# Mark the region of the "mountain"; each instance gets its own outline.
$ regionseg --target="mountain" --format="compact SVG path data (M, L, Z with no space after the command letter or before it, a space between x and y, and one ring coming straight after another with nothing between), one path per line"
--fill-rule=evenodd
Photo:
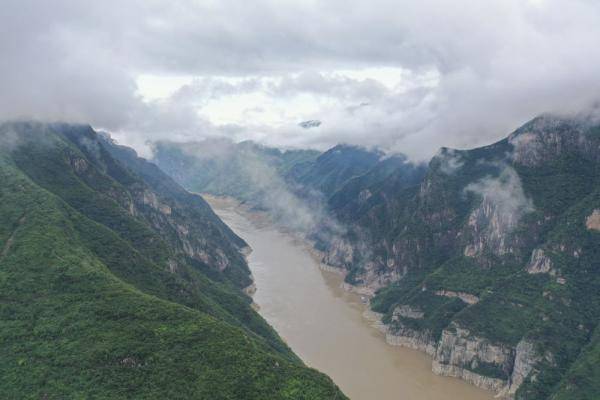
M250 141L234 143L226 139L208 139L200 142L180 144L162 141L154 143L154 151L153 162L188 189L197 192L203 192L221 196L231 196L258 205L266 192L283 183L282 178L288 174L293 174L302 169L304 165L309 165L320 153L309 150L291 150L285 151L260 145Z
M189 143L155 142L153 161L161 168L189 190L220 196L230 196L247 203L255 208L268 210L285 225L289 225L291 220L299 217L293 210L302 209L304 214L312 214L311 220L325 219L328 208L337 209L343 207L346 201L352 202L355 188L378 184L390 175L395 175L401 185L419 182L425 171L424 165L413 166L403 155L388 157L378 150L369 150L356 146L338 145L322 153L312 150L281 150L264 146L249 141L238 143L220 139ZM304 231L314 232L323 228L323 224L316 221L304 225Z
M329 378L303 365L273 330L250 306L251 300L241 290L251 282L248 268L241 253L247 245L222 223L200 196L189 193L155 166L87 126L25 122L0 124L0 311L0 378L0 397L57 399L73 397L111 399L143 398L230 399L327 399L345 398Z
M433 357L432 370L438 374L458 377L498 393L500 397L523 399L595 399L600 391L600 341L600 123L593 116L563 117L544 115L530 121L497 143L469 150L441 149L428 165L413 165L402 156L389 157L377 152L343 145L289 166L283 174L276 168L267 168L279 184L262 189L281 188L294 194L293 209L303 205L315 215L306 236L313 240L325 263L345 270L347 287L369 296L371 308L381 315L388 343L424 350ZM234 169L252 169L252 164L241 164ZM214 170L215 179L225 173ZM210 186L197 188L211 193Z
M320 192L327 198L340 188L350 179L364 174L378 163L383 154L377 151L370 151L360 147L345 145L337 145L317 157L310 167L303 171L294 173L295 182L306 188Z
M415 186L398 186L394 177L384 180L379 191L369 190L369 201L360 207L360 190L354 208L344 210L342 217L349 231L344 238L330 244L328 261L348 270L346 281L365 293L375 293L370 306L383 315L389 343L421 349L434 356L433 369L438 374L460 377L479 386L521 399L593 399L600 391L598 334L600 315L600 231L596 223L600 214L600 125L592 119L547 116L535 118L498 143L471 150L442 149L431 161L423 181Z

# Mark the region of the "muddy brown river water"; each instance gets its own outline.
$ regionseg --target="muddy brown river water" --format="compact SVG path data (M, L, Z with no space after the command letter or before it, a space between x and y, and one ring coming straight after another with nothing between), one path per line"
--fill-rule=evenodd
M437 376L431 372L431 358L423 353L405 348L390 346L385 342L383 334L373 327L362 315L366 308L359 296L341 289L342 275L322 270L304 243L280 231L265 220L243 210L233 200L207 198L216 213L241 237L250 245L253 251L248 257L249 266L254 276L257 290L253 297L261 315L272 325L293 350L308 365L329 375L344 392L354 400L491 400L494 395L457 379Z

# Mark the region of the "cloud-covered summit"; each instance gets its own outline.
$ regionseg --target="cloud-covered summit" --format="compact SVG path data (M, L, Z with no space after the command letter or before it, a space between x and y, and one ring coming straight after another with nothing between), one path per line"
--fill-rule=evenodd
M6 0L0 14L0 86L0 119L29 118L86 122L111 131L122 141L142 149L145 141L166 138L185 140L224 135L235 140L252 139L273 145L327 147L339 142L370 145L406 152L416 159L431 156L440 146L469 147L493 141L531 117L544 112L578 110L596 99L600 90L600 46L600 2L589 0L497 0L485 2L465 0L451 2L427 0L419 2L376 0L370 2L324 1L163 1L146 0L87 2L71 0ZM298 121L323 120L320 129L305 130L298 126ZM150 96L164 80L170 82L162 96ZM151 77L149 89L140 84L142 77Z

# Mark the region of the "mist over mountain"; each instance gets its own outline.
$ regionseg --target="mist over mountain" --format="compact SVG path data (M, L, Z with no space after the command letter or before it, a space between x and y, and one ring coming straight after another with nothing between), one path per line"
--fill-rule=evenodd
M393 400L400 398L420 400L600 400L600 1L596 0L350 0L103 0L2 0L0 10L0 399L182 399Z
M344 270L348 288L371 298L370 307L381 314L388 342L425 351L433 356L433 372L458 377L507 397L523 399L553 398L593 398L597 392L598 370L593 364L599 352L600 289L599 236L595 215L600 213L600 122L593 111L568 118L547 114L531 120L504 139L490 145L469 150L441 149L427 166L409 163L405 156L386 156L381 152L340 144L318 155L313 152L284 152L249 143L227 144L231 152L206 157L211 144L201 142L193 144L160 143L155 146L154 161L175 177L185 174L181 182L192 190L235 197L272 213L280 225L293 224L295 220L283 218L281 209L312 211L309 228L301 232L320 251L323 263ZM275 208L261 191L276 187L293 197L293 202L284 198ZM261 186L263 180L247 179L257 159L268 173L270 185ZM217 190L210 184L234 177L236 182ZM253 163L247 159L249 148Z

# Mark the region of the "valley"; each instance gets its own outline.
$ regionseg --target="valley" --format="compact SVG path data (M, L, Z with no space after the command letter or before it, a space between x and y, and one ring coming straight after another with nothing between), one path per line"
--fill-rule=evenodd
M0 367L9 383L0 394L10 399L23 389L35 397L62 397L71 393L96 393L98 398L128 398L128 392L147 398L171 397L186 382L186 398L260 399L270 392L272 398L295 399L352 398L380 398L483 399L493 395L508 399L588 399L598 392L600 291L599 270L600 129L594 119L540 116L494 144L468 150L441 149L427 165L410 162L406 156L342 144L321 153L313 150L280 150L248 142L154 143L155 158L149 161L87 125L49 124L27 121L1 124L0 171L3 180L0 237L3 299L0 339L6 357ZM234 197L245 213L215 201L214 195ZM362 316L365 312L379 321L375 330ZM199 193L207 193L219 216ZM98 368L104 384L93 384ZM156 382L153 387L129 382ZM73 380L73 371L81 371L81 378Z
M597 391L599 369L588 364L597 357L600 310L599 239L595 221L600 209L600 128L593 111L570 116L544 114L530 120L501 140L485 146L461 150L442 147L427 164L411 162L401 154L341 144L322 152L311 150L270 148L257 143L208 140L186 144L155 142L153 161L190 191L235 197L252 210L267 212L276 225L309 240L321 263L344 274L344 286L370 299L370 310L381 314L388 343L419 350L433 357L432 369L436 374L459 378L504 398L531 399L560 399L587 398Z
M248 255L248 263L254 277L257 290L253 297L261 315L272 325L296 354L306 363L331 377L345 394L355 400L394 400L398 399L441 400L491 400L494 396L491 392L479 389L461 380L434 375L431 370L431 357L420 352L402 347L393 347L385 342L385 337L362 315L367 309L360 296L342 289L343 278L340 274L321 269L305 243L279 230L266 218L241 207L236 200L204 196L222 220L250 245L253 251Z
M600 0L387 1L227 0L127 1L3 0L0 9L0 279L0 400L600 400L600 12Z

